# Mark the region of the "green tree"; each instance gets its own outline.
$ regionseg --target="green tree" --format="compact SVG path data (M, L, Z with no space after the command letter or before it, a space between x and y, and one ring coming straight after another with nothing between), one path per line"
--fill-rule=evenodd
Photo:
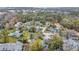
M59 23L62 25L66 28L69 28L70 29L72 24L74 23L70 20L65 18Z
M62 48L63 41L62 40L60 36L56 35L55 34L51 40L49 40L48 45L48 47L50 51L53 50L59 50L57 49L61 50Z
M30 33L26 31L23 31L23 41L28 42L28 41L30 37Z
M7 29L3 29L3 31L1 33L2 39L3 39L5 43L9 42L9 36L8 38L9 31Z
M79 19L75 20L73 20L73 26L72 24L73 28L74 29L76 29L74 30L79 31Z
M39 51L43 50L43 46L41 45L42 41L42 40L38 38L39 39L37 39L31 44L30 45L30 50L35 51Z

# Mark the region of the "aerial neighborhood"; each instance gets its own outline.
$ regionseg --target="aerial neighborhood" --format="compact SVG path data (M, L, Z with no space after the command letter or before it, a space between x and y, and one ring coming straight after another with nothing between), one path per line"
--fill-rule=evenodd
M70 8L65 7L64 9L64 7L60 8L44 8L40 7L42 8L28 7L6 7L4 8L0 8L0 51L78 51L79 49L79 8L73 7L74 8L68 7Z

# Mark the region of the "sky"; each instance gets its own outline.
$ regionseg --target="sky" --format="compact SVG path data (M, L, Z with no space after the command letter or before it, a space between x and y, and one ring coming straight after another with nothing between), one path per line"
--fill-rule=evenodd
M79 0L0 0L0 7L79 7Z

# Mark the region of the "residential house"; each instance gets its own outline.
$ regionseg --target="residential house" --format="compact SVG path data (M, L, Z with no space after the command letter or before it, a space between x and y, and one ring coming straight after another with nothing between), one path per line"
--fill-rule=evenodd
M74 30L69 30L67 31L68 35L67 34L68 38L75 40L78 40L79 38L79 33Z

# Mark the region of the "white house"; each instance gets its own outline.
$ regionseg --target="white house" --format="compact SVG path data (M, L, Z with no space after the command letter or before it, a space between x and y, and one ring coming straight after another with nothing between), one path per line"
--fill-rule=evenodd
M0 51L22 51L23 45L21 42L17 41L16 43L6 43L0 44Z
M19 37L23 34L19 32L21 31L15 31L15 32L8 34L8 36L12 36Z
M22 22L18 22L15 24L15 28L18 29L22 27Z
M69 30L67 31L68 35L68 38L75 40L78 40L79 38L79 33L74 30Z

